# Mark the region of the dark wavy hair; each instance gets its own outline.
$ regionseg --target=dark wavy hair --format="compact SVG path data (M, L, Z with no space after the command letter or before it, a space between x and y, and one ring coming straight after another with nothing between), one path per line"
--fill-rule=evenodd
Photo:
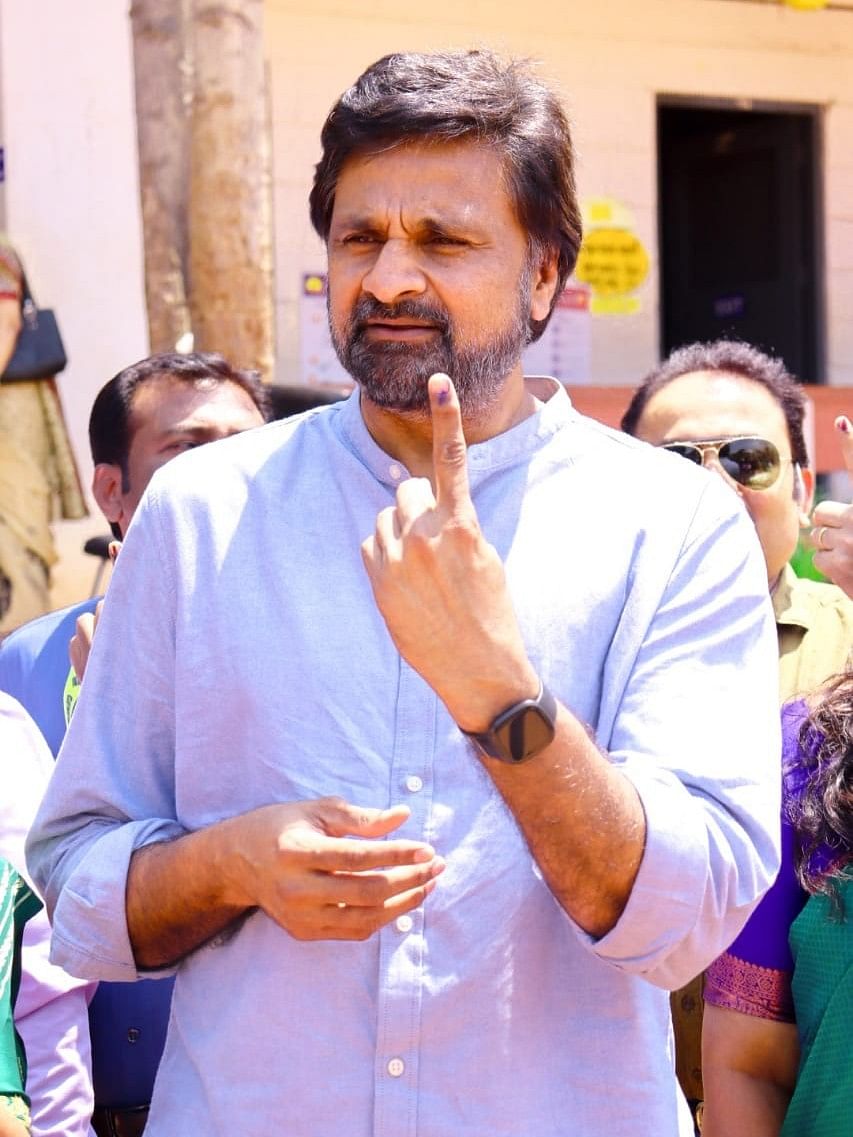
M418 141L445 143L469 139L496 147L503 159L507 183L520 224L526 229L532 253L547 250L556 253L559 279L554 304L574 266L581 242L582 225L575 184L573 149L568 121L555 93L533 76L528 61L502 59L488 50L390 54L372 64L338 100L327 117L321 133L322 153L309 199L311 223L324 242L328 238L338 179L348 158ZM541 336L551 315L544 320L530 321L531 341Z
M825 686L800 730L798 767L806 776L801 793L792 797L787 809L789 819L796 833L795 866L799 882L808 893L827 895L839 911L838 882L850 874L850 867L853 862L853 669L833 677Z
M806 401L800 382L788 372L781 358L768 355L752 345L742 341L721 339L709 342L697 342L678 348L646 376L634 392L621 423L622 431L635 436L644 410L651 398L670 383L681 376L697 372L723 373L743 377L765 388L779 405L785 417L793 461L803 468L809 465L803 427Z

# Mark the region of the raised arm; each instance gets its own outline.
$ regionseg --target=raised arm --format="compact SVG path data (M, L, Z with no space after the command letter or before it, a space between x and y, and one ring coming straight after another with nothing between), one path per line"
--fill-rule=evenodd
M815 567L849 596L853 598L853 506L848 503L828 500L820 503L815 509L812 516L811 542L815 549L814 562ZM845 467L853 485L853 425L848 417L843 415L836 418L835 425Z
M501 561L480 530L468 483L465 443L457 395L448 377L437 375L430 378L435 492L426 479L411 479L399 487L396 507L380 513L375 534L364 543L363 554L378 605L399 651L433 686L462 730L484 733L496 716L517 701L537 696L540 680L528 658L507 591ZM555 896L577 923L592 935L602 936L614 926L628 898L644 850L645 824L641 803L632 785L602 755L582 723L560 707L553 743L529 765L513 767L485 757L485 766L513 812Z
M500 558L482 534L468 488L464 437L456 393L446 375L430 379L435 491L425 479L413 479L399 487L396 506L379 515L375 534L364 543L363 555L376 600L398 650L437 692L461 729L483 733L497 715L520 700L537 695L540 679L529 660L511 603ZM515 817L555 897L575 922L595 939L604 937L615 927L629 901L651 838L643 802L632 778L597 745L587 727L567 707L559 707L554 740L537 756L515 767L483 756L483 763ZM739 850L717 846L715 812L725 816L725 794L702 819L703 804L672 777L655 820L672 826L674 811L694 812L709 832L707 843L694 851L703 861L701 872L729 873L743 849L754 855L745 834L738 834ZM754 635L763 645L759 657L773 676L768 614L756 611ZM757 768L769 776L775 713L769 685L766 720L771 743ZM699 911L707 884L699 880L690 903ZM685 733L679 749L686 750L691 738ZM649 944L654 930L648 926L643 933ZM732 894L720 901L731 911ZM689 937L688 923L676 935ZM688 669L698 673L694 660L687 660ZM659 849L651 860L661 863ZM713 951L713 935L705 947Z

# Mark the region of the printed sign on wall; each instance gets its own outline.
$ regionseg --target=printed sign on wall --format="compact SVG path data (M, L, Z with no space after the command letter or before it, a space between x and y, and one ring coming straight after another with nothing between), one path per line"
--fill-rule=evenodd
M522 358L525 375L550 375L565 383L588 383L590 375L591 339L590 291L587 286L571 283L557 300L550 322L540 339L526 348Z
M329 333L326 306L326 275L321 273L304 273L302 279L299 308L300 357L300 382L309 385L341 385L351 383L334 351Z
M633 229L633 219L628 209L617 202L604 198L591 200L584 205L584 237L574 274L576 279L588 285L592 293L590 307L593 315L630 315L640 311L640 299L635 294L648 275L649 256Z

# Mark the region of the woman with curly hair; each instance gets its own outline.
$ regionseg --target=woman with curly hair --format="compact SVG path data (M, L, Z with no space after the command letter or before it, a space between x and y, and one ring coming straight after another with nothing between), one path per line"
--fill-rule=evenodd
M778 879L733 945L710 968L706 978L703 1047L705 1096L704 1137L833 1137L849 1131L853 1102L853 823L853 670L832 679L811 708L800 702L783 708L783 775L782 866Z

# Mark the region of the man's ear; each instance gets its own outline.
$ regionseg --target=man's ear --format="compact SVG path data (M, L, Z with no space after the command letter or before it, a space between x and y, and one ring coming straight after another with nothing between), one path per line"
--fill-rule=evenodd
M125 517L123 483L123 474L120 465L105 463L99 463L94 469L92 487L93 495L98 505L108 522L119 525L122 529L126 528L127 519Z
M806 467L802 467L795 463L794 468L794 498L799 510L800 526L804 528L810 525L810 515L813 503L815 483L813 471Z
M538 321L546 319L549 315L557 288L559 279L558 256L556 250L546 249L541 253L537 262L534 267L531 291L531 298L530 315L533 320Z

